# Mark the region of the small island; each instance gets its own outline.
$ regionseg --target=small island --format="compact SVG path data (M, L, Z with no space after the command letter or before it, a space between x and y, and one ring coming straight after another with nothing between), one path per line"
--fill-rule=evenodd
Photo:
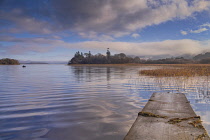
M0 65L20 65L19 61L14 59L6 58L2 58L4 59L0 59Z
M135 63L140 63L140 58L138 56L134 57L126 56L126 54L122 53L111 55L111 53L108 47L106 54L106 55L99 53L95 55L91 54L91 52L85 53L83 55L82 51L81 54L79 51L75 53L74 57L68 62L68 65L73 64L118 64Z

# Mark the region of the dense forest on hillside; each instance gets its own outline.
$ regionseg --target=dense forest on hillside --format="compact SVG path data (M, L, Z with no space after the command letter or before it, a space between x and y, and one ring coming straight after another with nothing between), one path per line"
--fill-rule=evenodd
M121 64L132 63L151 64L200 64L210 64L210 52L205 53L203 54L199 54L195 56L191 59L186 59L183 57L168 58L155 60L149 59L140 59L140 57L136 56L135 57L127 56L126 54L122 53L111 55L111 54L108 48L106 54L106 55L101 54L99 53L95 55L91 54L90 50L88 53L76 52L74 56L68 63L69 64Z
M20 64L19 61L14 59L4 58L5 59L0 59L0 65L19 65Z

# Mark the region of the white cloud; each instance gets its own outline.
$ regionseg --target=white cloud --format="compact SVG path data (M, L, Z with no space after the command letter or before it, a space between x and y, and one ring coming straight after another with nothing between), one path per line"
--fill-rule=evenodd
M202 25L200 26L202 27L209 27L210 29L210 23L206 23Z
M77 48L88 49L86 48L94 50L95 49L106 50L106 49L108 45L111 51L120 52L124 52L125 54L134 55L148 55L152 56L163 55L168 55L175 56L185 54L196 54L201 52L204 50L204 46L200 43L202 42L191 40L165 40L167 41L157 42L150 42L140 43L120 42L99 42L95 41L87 42L72 44L68 44L67 47L72 48L70 47L77 46Z
M180 40L167 40L159 42L144 42L140 43L122 42L100 41L89 41L77 43L72 43L66 42L62 40L51 38L53 39L47 38L20 38L8 37L4 36L3 38L1 35L1 41L4 42L8 42L8 41L13 43L16 45L10 46L4 46L2 50L6 53L11 54L24 54L32 52L36 52L43 53L52 52L54 48L66 49L70 49L69 52L71 49L90 50L96 50L100 52L103 52L109 47L111 51L118 53L122 52L129 55L141 55L145 56L148 55L152 56L165 55L176 56L184 54L197 54L204 51L208 49L210 44L210 40L202 41L197 41L188 39Z
M181 30L180 32L182 35L186 35L190 33L197 33L195 34L199 33L210 30L205 27L209 27L210 29L210 23L207 23L199 26L200 28L196 30L192 30L186 31Z
M187 31L180 31L182 35L187 35L188 34Z
M137 38L141 36L140 35L136 33L135 33L131 35L133 38Z
M199 33L209 30L206 28L201 28L197 30L190 30L190 33Z

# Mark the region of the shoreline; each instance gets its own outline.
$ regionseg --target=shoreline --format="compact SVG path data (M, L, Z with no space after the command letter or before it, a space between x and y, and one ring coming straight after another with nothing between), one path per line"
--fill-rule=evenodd
M67 64L67 66L210 66L210 64L140 64L132 63L128 63L126 64Z

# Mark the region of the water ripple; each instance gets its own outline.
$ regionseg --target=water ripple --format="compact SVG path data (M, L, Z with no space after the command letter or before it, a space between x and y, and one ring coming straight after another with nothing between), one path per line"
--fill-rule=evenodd
M139 75L138 72L141 69L152 69L156 67L146 66L142 67L130 66L77 66L53 65L28 65L25 70L20 66L0 66L0 124L0 140L56 140L60 139L64 140L75 139L101 139L99 140L107 139L111 140L122 139L128 131L136 117L138 112L142 109L153 92L160 92L164 91L171 92L181 92L185 93L191 102L194 109L201 116L208 131L210 130L210 118L209 120L210 110L209 101L210 93L208 89L210 82L203 77L188 79L175 79L148 77Z

